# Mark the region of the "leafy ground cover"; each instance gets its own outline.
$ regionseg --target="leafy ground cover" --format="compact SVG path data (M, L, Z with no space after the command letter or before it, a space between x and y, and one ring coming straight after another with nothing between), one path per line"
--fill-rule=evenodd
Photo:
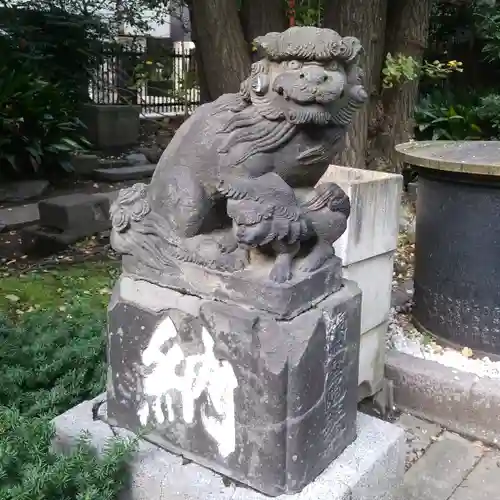
M34 271L24 274L7 274L0 278L0 364L1 368L0 389L0 500L115 500L127 479L127 465L135 443L116 440L109 444L107 454L98 458L84 438L71 455L63 455L50 448L53 435L51 419L82 401L98 395L104 388L106 370L104 329L106 308L112 284L118 272L116 263L90 263L64 268Z

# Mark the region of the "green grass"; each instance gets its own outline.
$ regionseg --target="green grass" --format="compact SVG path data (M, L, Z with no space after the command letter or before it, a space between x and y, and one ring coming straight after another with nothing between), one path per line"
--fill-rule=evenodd
M108 452L102 457L98 457L90 446L83 440L70 456L54 452L50 446L53 435L52 418L84 400L94 397L104 390L106 374L105 340L106 310L111 288L118 274L116 263L92 263L46 271L35 271L22 275L11 275L0 278L0 364L1 368L0 389L0 500L114 500L127 479L127 463L135 444L117 441L109 445Z
M13 274L0 278L0 310L12 318L36 310L47 310L64 312L65 308L78 304L82 304L90 310L105 310L108 302L111 289L119 273L118 263L113 262L94 262L79 265L67 266L49 270L35 270L25 274Z

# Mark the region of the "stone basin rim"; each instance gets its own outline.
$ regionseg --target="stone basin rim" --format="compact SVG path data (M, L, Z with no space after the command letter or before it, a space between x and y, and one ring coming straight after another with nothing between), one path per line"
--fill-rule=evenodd
M398 144L395 149L400 159L406 163L426 169L462 174L480 175L492 177L500 177L500 141L453 141L437 140L435 141L414 141ZM424 148L432 146L445 146L447 145L466 146L471 145L497 146L499 154L497 163L489 162L471 162L470 159L460 162L456 160L452 160L421 156L419 156L419 151L425 151Z

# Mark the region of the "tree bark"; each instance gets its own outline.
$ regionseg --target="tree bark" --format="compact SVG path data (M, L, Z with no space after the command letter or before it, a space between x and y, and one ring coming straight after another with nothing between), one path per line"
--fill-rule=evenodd
M195 42L201 78L208 98L212 101L225 93L238 91L241 81L245 79L249 71L251 62L249 46L245 41L241 24L238 15L236 0L189 0L193 34Z
M378 149L386 163L386 167L397 172L401 171L402 164L397 160L394 149L397 144L410 140L413 135L414 126L413 115L418 96L419 79L397 85L391 89L383 89L381 103L382 101L384 119L382 127L377 139ZM432 0L389 0L386 37L386 52L394 55L401 54L412 57L419 62L422 61L427 41L432 3Z
M286 14L286 3L282 0L243 0L240 14L245 38L250 43L258 36L264 35L270 32L280 32L286 30L288 26Z
M191 38L195 47L194 51L196 66L196 75L200 90L200 105L211 101L210 93L207 80L205 74L200 48L197 38L197 30L196 26L197 20L193 9L191 0L188 0L187 4L189 11L191 30Z
M370 97L370 100L356 115L346 137L346 148L335 161L341 164L357 168L366 168L367 139L370 114L370 106L371 96L376 93L383 59L385 37L384 35L386 16L387 0L330 0L326 6L325 15L325 27L334 29L343 36L355 36L359 38L364 48L364 53L360 61L365 73L365 86Z

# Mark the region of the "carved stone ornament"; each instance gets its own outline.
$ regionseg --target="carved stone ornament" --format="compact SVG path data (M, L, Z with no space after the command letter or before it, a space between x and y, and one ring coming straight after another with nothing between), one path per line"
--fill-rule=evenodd
M335 152L342 148L345 132L355 112L366 98L357 61L362 47L355 38L343 38L332 30L303 27L259 37L256 42L265 57L254 64L239 93L226 95L197 109L177 132L160 159L150 185L138 184L121 191L111 210L113 248L123 255L123 272L114 289L108 312L108 422L137 432L148 429L148 439L168 451L179 454L244 485L273 496L297 493L313 481L356 439L356 425L361 307L361 292L355 283L342 280L342 263L333 250L333 243L344 233L351 206L347 194L334 182L317 185Z
M334 257L332 245L344 232L350 211L349 199L338 185L331 183L312 189L325 171L334 154L342 148L344 136L354 114L367 98L358 61L362 48L356 37L342 37L333 30L308 27L293 27L282 33L270 33L254 41L265 57L252 65L249 77L243 82L239 93L223 95L215 101L201 106L180 128L160 159L150 185L139 184L121 191L111 210L113 226L112 247L124 256L125 269L171 286L166 276L181 275L183 263L189 263L219 272L233 274L245 270L263 282L263 268L269 282L284 284L321 269Z

